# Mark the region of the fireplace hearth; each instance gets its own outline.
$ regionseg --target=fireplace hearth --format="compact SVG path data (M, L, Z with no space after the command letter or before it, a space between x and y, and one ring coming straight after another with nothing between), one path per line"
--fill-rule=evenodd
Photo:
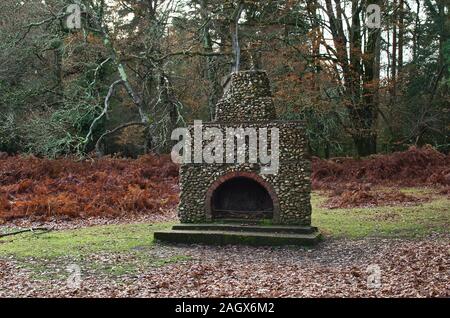
M233 219L231 218L254 220L261 219L273 219L273 202L267 190L259 183L249 178L241 177L236 177L222 183L214 192L210 202L211 206L212 218L214 220L227 219Z

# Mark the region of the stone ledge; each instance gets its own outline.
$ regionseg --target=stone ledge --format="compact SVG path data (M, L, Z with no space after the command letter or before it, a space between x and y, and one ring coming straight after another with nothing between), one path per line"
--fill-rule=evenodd
M317 228L310 226L277 225L269 225L247 224L243 223L249 221L244 221L239 223L230 223L232 222L224 223L188 224L178 224L173 226L172 230L192 230L223 231L246 232L253 232L274 233L297 234L312 234L317 232Z
M172 230L155 232L154 237L156 241L174 243L216 245L240 245L263 246L280 246L289 245L308 246L313 245L319 242L321 238L321 234L316 230L311 233L306 234L267 232L238 231L214 230L197 230L173 229ZM270 229L270 226L265 227Z

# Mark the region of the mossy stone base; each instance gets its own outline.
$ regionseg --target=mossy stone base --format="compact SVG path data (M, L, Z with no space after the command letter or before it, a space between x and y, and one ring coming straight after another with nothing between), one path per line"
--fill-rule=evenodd
M162 242L192 244L221 245L241 245L264 246L302 245L314 245L320 241L320 234L316 227L296 226L268 226L248 225L226 224L181 224L173 226L172 230L154 232L154 239Z

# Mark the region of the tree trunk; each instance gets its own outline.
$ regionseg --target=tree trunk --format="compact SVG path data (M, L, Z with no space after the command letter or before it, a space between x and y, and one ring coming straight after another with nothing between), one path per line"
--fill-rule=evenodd
M58 104L62 103L64 96L63 74L63 55L62 48L58 47L60 48L55 49L54 52L54 58L55 70L54 74L55 78L55 91L57 92L56 96L54 96L56 104L57 103Z
M233 61L232 72L238 72L240 68L240 60L241 56L239 38L239 20L241 16L242 12L244 8L244 3L242 0L237 3L234 11L230 20L230 32L232 41L233 53L234 58Z
M380 56L381 47L380 44L381 34L380 29L369 29L367 40L365 47L365 54L363 60L364 70L363 77L363 88L361 114L359 114L360 120L360 129L354 138L355 143L358 153L358 155L363 156L370 154L376 153L376 138L377 140L376 126L378 111L379 96ZM381 0L369 0L367 4L375 4L380 5Z
M361 17L360 19L361 7L358 1L352 1L352 19L350 43L350 67L351 71L350 78L352 79L351 104L350 114L352 122L353 139L357 150L358 156L365 156L376 153L376 138L375 125L377 112L377 108L375 95L377 92L377 85L378 79L375 78L374 72L377 53L375 51L377 40L380 34L378 29L371 29L368 38L365 49L365 54L363 58L362 50ZM367 2L372 3L379 4L377 0Z
M356 146L357 152L359 157L362 157L370 155L376 153L376 135L372 134L371 135L361 136L354 136L354 141Z
M314 72L318 73L320 68L320 64L321 62L319 58L320 52L320 26L318 22L317 15L318 5L317 0L312 0L314 1L307 2L307 8L310 21L312 29L311 35L312 37L311 41L312 45L311 46L311 53L313 57ZM313 91L319 91L320 89L319 85L317 85L317 75L311 83Z
M205 56L205 76L208 82L208 108L210 116L210 120L214 120L215 114L215 106L219 98L220 90L220 85L216 75L217 71L216 62L216 57L212 56ZM201 0L200 4L201 8L200 7L201 12L202 22L204 25L202 38L204 51L207 53L213 53L213 44L210 33L210 26L208 10L208 0Z
M397 0L393 0L393 10L394 10L393 14L394 18L393 25L392 46L392 50L391 71L391 76L392 86L390 92L390 100L391 106L394 101L395 103L396 87L397 63L397 21L398 23L397 16Z
M416 0L416 15L414 24L413 39L413 61L416 61L418 57L419 41L420 29L419 31L420 25L420 19L419 15L420 9L420 0Z
M399 16L398 23L398 71L401 72L403 65L403 56L404 36L404 0L399 0L399 9L398 18Z
M169 133L168 136L165 136L170 147L173 142L170 139L170 135L173 129L177 128L177 125L179 117L177 101L174 95L173 88L170 79L167 74L166 75L163 71L160 75L160 87L161 97L160 97L162 105L166 108L169 116L169 120L166 128Z

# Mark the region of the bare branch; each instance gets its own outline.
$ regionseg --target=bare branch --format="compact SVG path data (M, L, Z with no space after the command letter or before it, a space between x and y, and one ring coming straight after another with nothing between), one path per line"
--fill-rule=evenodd
M103 139L107 136L115 133L118 131L131 126L135 126L139 125L141 126L145 126L148 124L141 122L129 122L118 126L112 130L109 130L102 134L98 139L96 143L95 148L97 156L101 156L100 146Z
M115 86L120 85L118 84L123 84L123 80L118 80L116 81L110 85L107 95L104 102L104 106L103 110L99 116L95 118L93 122L91 123L88 134L85 138L85 143L87 144L92 136L93 132L93 130L97 122L107 113L109 106L109 102L112 95L114 91Z
M39 231L48 232L52 230L52 228L38 227L34 228L32 228L24 229L13 232L2 234L0 234L0 238L4 237L9 236L15 235L27 232L32 232Z

